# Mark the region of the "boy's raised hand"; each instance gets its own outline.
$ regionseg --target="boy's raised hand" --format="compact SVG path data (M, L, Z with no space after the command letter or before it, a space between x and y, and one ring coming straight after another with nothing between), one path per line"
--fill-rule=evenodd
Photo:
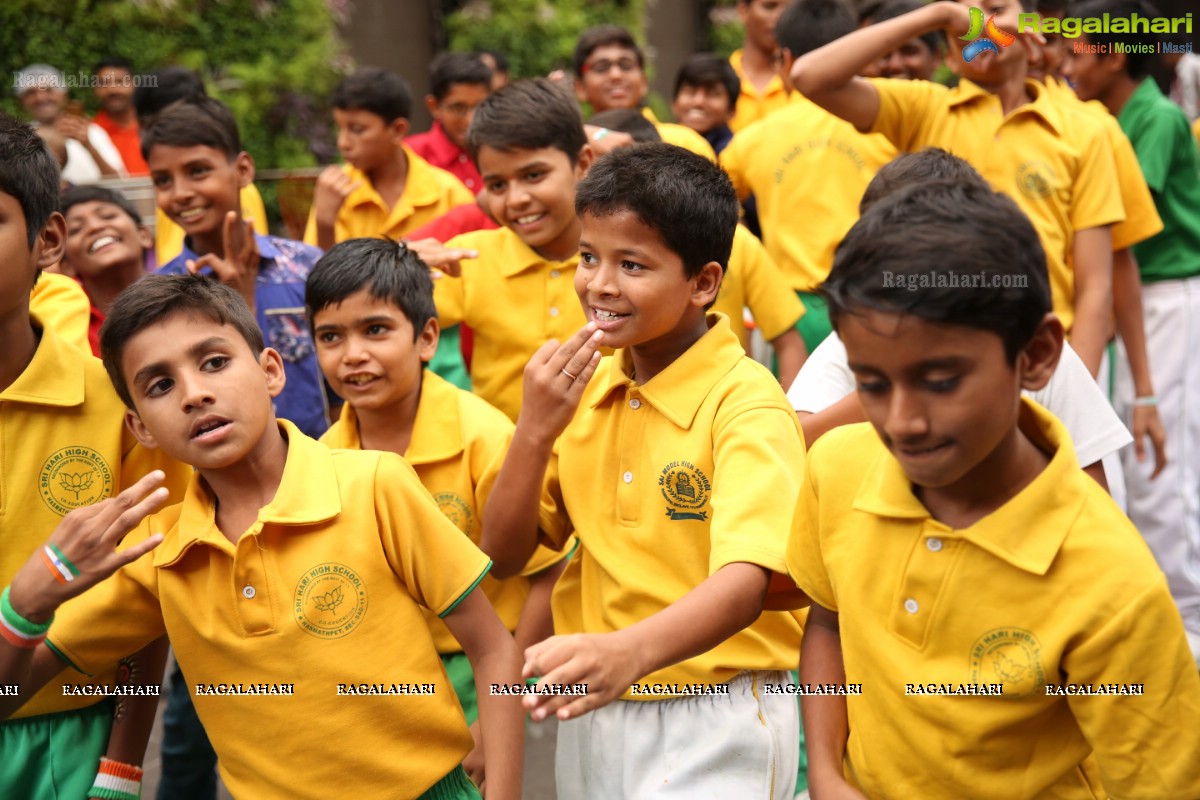
M637 650L626 645L627 639L618 631L613 633L554 636L526 649L523 678L539 676L538 688L561 685L584 685L587 693L581 696L570 695L536 694L526 696L523 701L533 720L540 721L554 713L560 720L572 719L619 699L646 672L639 663Z
M328 166L319 174L314 188L313 205L317 224L332 228L335 224L340 208L351 194L362 185L362 181L353 179L339 166Z
M32 622L40 623L50 619L57 607L113 574L121 567L136 560L157 546L163 539L159 533L120 552L115 549L126 536L148 515L161 508L168 496L168 490L160 485L166 476L157 470L148 474L118 495L68 513L52 534L44 547L54 546L75 576L67 582L43 556L43 548L39 547L14 577L10 590L10 603L19 614Z
M255 293L260 257L256 241L252 218L242 219L237 211L229 211L225 216L223 233L224 251L223 258L210 253L185 263L190 274L196 274L206 267L211 268L215 276L223 283L232 287L243 297L251 311L255 311Z
M531 358L524 369L522 410L518 423L528 431L536 431L540 440L553 440L559 436L573 417L588 382L595 372L600 360L599 348L603 343L603 332L597 330L594 323L589 322L562 345L556 340L547 341Z
M478 258L479 254L477 250L458 248L449 248L434 238L427 238L410 242L406 241L407 247L419 257L431 271L431 275L435 280L441 278L443 274L458 278L461 274L461 260Z

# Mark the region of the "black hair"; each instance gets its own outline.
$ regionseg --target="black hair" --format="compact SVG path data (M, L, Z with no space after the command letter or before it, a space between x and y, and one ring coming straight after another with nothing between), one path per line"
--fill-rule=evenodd
M686 85L704 88L715 86L723 88L728 98L730 112L734 111L741 91L741 81L727 60L710 53L698 53L689 57L679 69L674 84L673 97L677 97L682 87Z
M132 219L138 227L142 227L143 223L141 217L131 202L121 193L110 188L92 185L79 185L67 188L62 194L60 205L60 210L65 216L72 207L91 202L100 202L110 204L118 207Z
M630 134L635 143L661 142L662 138L657 129L638 109L614 108L595 114L588 120L588 124Z
M20 205L25 221L28 247L32 250L38 235L58 207L60 176L58 164L43 139L36 134L31 126L0 111L0 191L13 197Z
M1042 319L1053 307L1044 250L1031 222L1010 198L972 181L935 181L906 186L878 201L856 222L836 250L833 267L821 289L835 330L843 316L869 310L916 317L934 323L964 326L996 333L1002 339L1009 364L1031 339Z
M923 7L928 4L923 0L888 0L876 6L871 16L871 24L876 24L899 17ZM945 49L945 42L944 33L940 30L934 30L921 35L915 38L923 42L929 49L932 54Z
M907 186L937 181L964 182L983 187L989 186L985 180L971 164L941 148L927 147L917 152L902 154L881 168L868 184L860 201L859 212L864 215L869 208L889 195Z
M785 9L778 19L775 34L779 46L789 51L793 57L797 58L851 33L857 28L857 18L854 12L844 0L796 0Z
M446 53L440 54L433 59L430 65L430 92L439 102L445 99L454 84L478 85L490 90L493 71L474 53Z
M418 339L428 320L437 316L433 298L433 286L428 267L417 255L404 244L386 239L356 238L338 243L316 262L307 278L305 296L309 319L312 325L318 313L329 306L342 303L347 297L365 289L372 298L390 303L402 311L413 325L414 342Z
M133 103L140 126L144 128L150 125L154 116L169 106L181 100L194 100L207 95L202 79L196 72L179 66L169 66L151 72L134 90Z
M577 187L576 212L581 218L584 214L600 217L628 211L635 215L641 223L657 232L663 243L681 258L686 277L695 277L708 262L718 262L726 270L740 209L736 193L726 173L708 159L671 144L649 143L615 150L597 161Z
M1112 57L1115 53L1117 45L1129 46L1124 55L1124 69L1130 78L1139 80L1151 72L1158 60L1156 43L1160 35L1147 32L1126 33L1104 32L1086 32L1082 34L1090 44L1104 46L1104 53L1099 57L1104 58ZM1069 16L1076 18L1103 17L1108 14L1112 18L1131 18L1135 14L1147 20L1162 16L1157 8L1144 0L1086 0L1070 7Z
M506 75L510 72L510 64L506 56L498 50L488 49L480 49L476 54L481 56L485 54L490 57L495 65L494 71Z
M110 55L98 61L93 69L93 73L98 73L102 70L108 68L120 68L133 75L133 67L130 61L122 57L114 55Z
M630 32L621 26L609 24L587 28L578 38L572 59L572 67L577 78L583 78L585 62L594 50L602 46L615 45L628 49L635 53L639 68L644 69L645 65L643 52Z
M229 325L238 331L256 356L264 349L264 340L253 313L244 300L235 290L213 278L199 275L150 275L125 289L113 303L100 330L101 355L106 370L117 393L129 409L135 408L122 364L123 352L130 339L147 328L177 314L195 314L222 325Z
M586 141L582 118L577 104L563 87L545 78L535 78L516 81L491 94L477 107L467 134L468 150L477 163L480 147L487 146L505 153L520 149L531 150L553 147L565 153L574 166Z
M396 73L374 67L363 67L345 78L336 86L330 98L330 105L340 111L363 110L379 116L388 124L397 119L409 119L412 109L412 96L408 83Z
M155 116L150 126L142 130L141 145L143 157L148 160L153 147L157 145L180 147L207 146L225 154L230 163L242 152L237 123L230 109L219 101L207 96L201 96L190 100L181 100L171 105Z

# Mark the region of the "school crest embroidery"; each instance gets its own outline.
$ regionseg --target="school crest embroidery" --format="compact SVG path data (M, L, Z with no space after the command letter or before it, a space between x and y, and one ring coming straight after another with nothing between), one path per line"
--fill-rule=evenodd
M1003 697L1018 697L1031 695L1046 684L1040 656L1040 644L1033 632L1020 628L996 628L985 633L973 643L969 657L970 681L977 684L1004 684Z
M96 450L81 445L61 449L49 457L42 467L39 478L39 493L50 510L63 517L72 510L90 505L112 495L113 477L111 468L105 460Z
M452 492L443 492L434 495L434 499L442 513L464 534L469 533L474 519L470 508L460 495Z
M364 583L357 573L344 565L336 563L325 563L316 566L307 572L298 583L294 595L294 617L299 627L316 638L325 639L343 638L361 623L367 607L367 595Z
M1039 161L1028 161L1020 164L1017 170L1017 181L1020 191L1031 200L1043 200L1050 197L1057 183L1055 173L1049 165Z
M665 514L673 520L706 520L708 511L702 510L707 506L711 493L711 485L706 475L691 463L686 461L675 461L668 464L660 474L659 487L668 504Z

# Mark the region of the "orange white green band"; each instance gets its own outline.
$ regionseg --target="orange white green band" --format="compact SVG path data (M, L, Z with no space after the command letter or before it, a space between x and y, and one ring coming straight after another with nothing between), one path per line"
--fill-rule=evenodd
M102 757L98 772L93 785L87 796L91 798L101 798L105 800L139 800L143 770L136 766Z

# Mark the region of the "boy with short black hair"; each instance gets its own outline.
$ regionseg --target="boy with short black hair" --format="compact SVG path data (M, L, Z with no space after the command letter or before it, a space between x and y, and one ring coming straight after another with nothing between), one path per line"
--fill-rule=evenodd
M430 64L430 92L423 100L435 122L429 131L409 136L405 142L411 150L434 166L447 171L459 178L472 194L476 194L483 188L479 172L466 148L466 137L475 108L491 91L492 72L477 54L448 52L437 55Z
M802 683L861 683L858 697L802 697L813 794L857 791L872 797L1200 797L1200 765L1195 758L1194 720L1200 712L1200 682L1164 579L1144 543L1101 487L1081 473L1063 424L1019 392L1044 386L1062 351L1063 327L1053 314L1045 253L1029 220L1010 199L976 184L937 182L906 188L874 205L847 234L825 286L834 325L845 343L869 425L845 426L823 436L810 454L788 550L788 569L812 602L800 661ZM980 277L982 286L954 286L952 274Z
M735 114L741 86L740 80L728 61L710 53L699 53L689 57L680 68L677 74L673 91L672 112L679 122L701 134L719 155L734 135L729 123Z
M907 41L885 55L863 72L864 76L916 80L932 80L937 69L943 63L945 52L945 37L941 31L930 31ZM870 14L867 24L879 24L917 9L926 4L921 0L889 0L878 5Z
M726 176L708 160L664 143L618 149L597 162L580 186L575 205L581 221L581 259L574 286L590 322L565 343L547 342L525 369L526 399L502 474L512 489L489 503L483 541L502 575L519 569L540 539L561 548L574 531L580 544L553 596L556 636L526 650L525 675L542 675L541 684L587 682L587 697L526 698L535 721L556 713L560 721L556 771L559 797L618 797L652 792L667 784L681 796L792 798L798 746L797 707L786 671L798 656L800 625L793 614L763 610L771 572L781 569L787 521L776 512L793 504L805 458L795 419L771 373L747 358L722 315L705 315L719 288L738 219L738 201ZM601 361L601 346L618 350Z
M271 400L286 380L281 356L264 343L254 316L231 288L202 276L152 276L131 287L115 303L102 332L105 367L127 406L126 423L140 441L196 467L182 502L141 521L163 504L151 474L114 502L68 518L50 538L80 572L77 581L57 584L35 558L13 580L9 612L42 635L61 602L93 583L88 603L61 607L50 636L54 650L39 646L31 675L29 651L0 646L5 678L29 687L43 683L64 660L88 670L167 632L182 668L196 689L196 707L214 745L225 784L238 797L325 797L331 786L352 786L355 797L479 797L459 766L471 739L431 641L421 608L439 614L473 660L480 687L517 681L518 650L482 594L474 591L490 562L442 515L404 459L391 453L329 450L274 414ZM515 701L479 692L489 794L519 798L522 717ZM295 724L298 718L319 719L342 743L335 756L315 757L311 728ZM129 550L114 554L112 544L140 523Z
M97 82L94 92L101 109L92 121L104 130L119 153L128 175L136 177L148 175L148 167L141 153L139 125L133 101L135 86L132 63L120 56L110 56L97 63L93 70Z
M788 104L790 91L780 77L775 62L779 51L775 31L779 17L792 0L737 0L737 14L744 27L745 33L742 46L730 55L729 62L740 82L740 95L737 101L737 112L729 125L735 133Z

